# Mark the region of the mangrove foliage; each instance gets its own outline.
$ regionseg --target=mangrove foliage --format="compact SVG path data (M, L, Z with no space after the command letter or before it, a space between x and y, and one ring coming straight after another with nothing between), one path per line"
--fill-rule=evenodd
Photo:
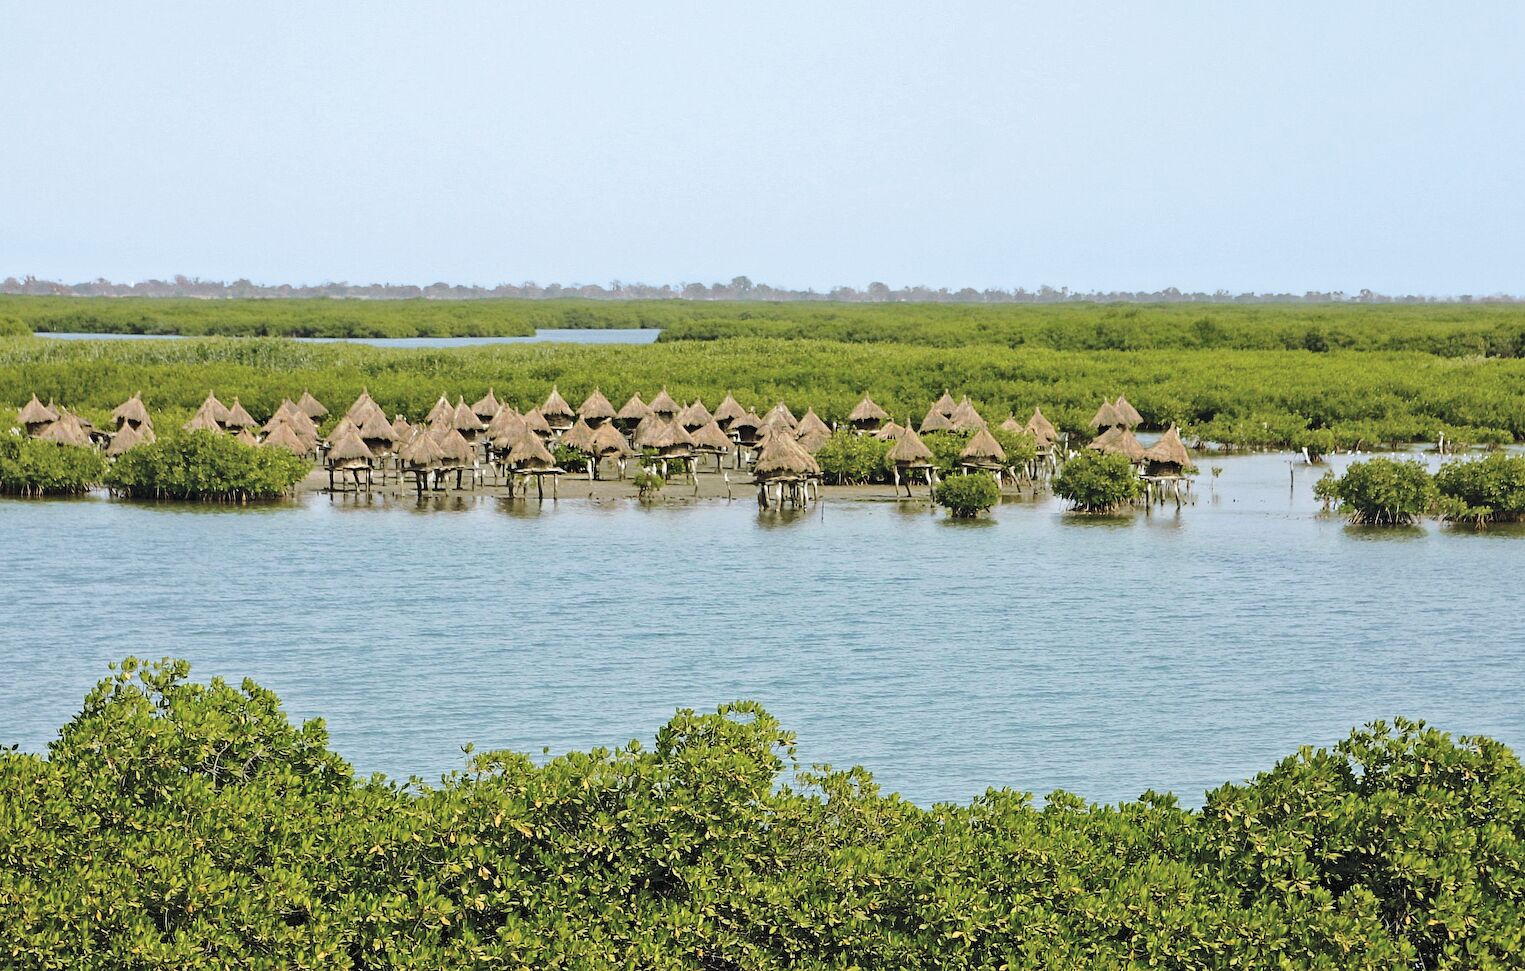
M113 493L134 498L172 499L235 502L276 498L287 494L311 469L310 463L283 449L245 445L231 436L208 431L177 432L138 446L115 459L104 479Z

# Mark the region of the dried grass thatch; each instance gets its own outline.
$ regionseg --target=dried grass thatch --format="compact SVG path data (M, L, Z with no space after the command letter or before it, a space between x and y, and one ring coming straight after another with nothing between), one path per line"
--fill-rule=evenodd
M124 422L117 432L113 435L105 454L111 457L115 457L125 453L132 448L144 443L144 436L134 425Z
M849 415L849 422L858 428L867 430L876 429L889 417L888 413L874 402L869 395L865 394Z
M213 392L209 390L208 396L198 408L198 412L205 412L211 420L220 426L226 426L230 413L227 407L218 400Z
M630 446L613 424L605 423L594 430L592 445L592 451L595 456L600 458L608 456L621 457L637 454Z
M956 430L967 431L985 427L986 423L975 408L968 396L964 396L958 404L949 419Z
M455 412L454 408L449 402L447 397L443 393L425 417L430 426L441 426L453 422Z
M783 401L779 401L764 417L764 423L782 421L792 430L796 430L799 423L795 416Z
M91 439L80 419L60 406L57 410L59 417L44 427L36 436L39 440L53 442L59 444L83 447L91 445Z
M443 454L443 462L450 467L467 467L475 464L475 454L471 445L458 429L447 427L433 430L429 433Z
M656 447L655 440L671 422L654 413L650 413L636 425L631 437L632 443L638 447Z
M696 399L682 410L677 419L686 429L693 431L710 423L713 419L712 415L700 399Z
M987 428L982 426L975 433L960 454L959 463L973 466L999 468L1004 466L1007 458L1004 449Z
M363 466L369 464L374 458L373 454L352 426L344 430L343 434L332 441L325 459L330 468Z
M542 414L538 408L533 408L522 415L522 420L531 431L543 438L549 438L553 431L551 425Z
M596 387L593 392L589 394L578 409L578 416L592 427L616 417L617 413L608 398Z
M1046 447L1055 444L1059 437L1056 427L1041 413L1041 408L1035 406L1034 412L1025 426L1025 430L1032 435L1040 447Z
M30 432L40 432L43 427L57 421L60 416L57 410L42 404L34 393L28 403L21 408L16 419Z
M393 426L380 414L379 409L366 415L365 420L358 425L358 434L374 452L388 451L399 438Z
M261 445L267 448L279 448L304 457L312 453L312 449L307 441L299 436L293 425L287 421L282 421L276 424L275 428L267 433Z
M295 406L315 422L329 414L329 410L305 389Z
M904 427L891 420L885 423L872 433L875 438L882 440L893 440L898 438L900 434L904 431Z
M713 419L720 425L723 430L729 430L731 423L744 416L747 412L734 398L728 391L724 398L713 414Z
M1113 404L1113 408L1121 422L1127 427L1132 428L1142 425L1143 419L1139 413L1124 396L1120 395Z
M132 397L120 405L113 411L111 416L119 429L125 425L136 426L145 424L152 425L151 418L148 411L142 401L139 393L135 393Z
M488 393L471 405L472 412L484 423L490 422L502 408L502 404L496 399L494 391L490 386Z
M713 420L691 432L694 447L698 450L712 452L729 452L735 445L725 431L721 429L717 421Z
M1100 430L1124 425L1125 423L1117 411L1113 403L1104 401L1088 424L1091 428Z
M406 466L414 470L425 470L437 468L445 463L445 452L436 439L435 435L425 428L420 428L398 451L398 456Z
M1106 454L1123 454L1133 462L1141 462L1145 460L1146 450L1130 430L1113 425L1090 443L1087 448Z
M358 427L373 415L379 416L385 421L385 413L369 394L367 390L363 390L361 394L344 414Z
M539 410L543 417L554 427L569 427L577 415L566 400L559 393L557 387L553 385L553 390Z
M957 408L957 404L951 396L949 392L945 390L941 397L933 404L932 409L947 418L951 418Z
M223 423L227 428L243 430L252 429L258 427L258 423L242 405L239 398L235 396L233 403L228 409L228 416Z
M789 434L780 428L765 439L753 469L754 480L763 481L779 479L794 479L820 474L820 469L812 455Z
M579 417L572 427L565 432L560 441L562 445L588 453L592 453L593 430L583 418Z
M189 420L182 427L186 432L207 431L219 433L223 431L223 425L214 418L214 410L204 403Z
M796 440L805 450L813 455L821 449L831 439L832 435L830 429L824 430L818 428L804 429L802 421L802 430L795 432Z
M507 463L510 468L518 472L548 472L556 469L556 464L553 456L537 436L526 436L513 446L507 457Z
M928 411L920 425L920 432L924 434L931 432L947 432L957 430L950 416L941 411L939 405L935 404Z
M243 445L250 447L258 447L260 441L248 427L240 428L234 437L236 441Z
M469 439L484 428L484 424L464 401L463 397L458 397L457 403L453 410L451 427Z
M488 424L486 430L488 437L495 440L506 428L523 426L523 418L511 405L503 405Z
M674 418L680 410L678 403L672 397L664 387L649 405L650 411L658 416L669 419Z
M642 400L638 394L632 394L625 404L620 408L616 415L616 420L631 426L635 425L652 413L651 408Z
M1176 425L1171 425L1156 444L1147 449L1144 457L1149 464L1151 473L1172 472L1181 472L1195 468L1195 463L1180 436Z
M930 466L934 455L921 439L915 430L905 426L888 454L888 459L900 466L918 468Z

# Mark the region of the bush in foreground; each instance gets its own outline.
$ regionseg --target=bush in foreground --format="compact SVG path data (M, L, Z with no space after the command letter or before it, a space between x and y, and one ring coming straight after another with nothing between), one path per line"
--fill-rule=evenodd
M1085 449L1065 462L1054 479L1053 488L1055 494L1069 501L1076 511L1091 513L1113 512L1138 498L1143 493L1143 483L1130 461L1122 454L1105 455Z
M934 499L940 505L948 509L952 517L964 519L973 518L993 507L1000 499L1000 488L993 476L983 472L969 474L955 474L939 482L934 491Z
M101 483L105 469L105 462L99 451L90 447L66 445L0 433L0 494L32 496L73 495L90 491Z
M161 498L218 501L244 501L275 498L287 493L309 472L310 463L282 449L247 446L226 435L205 431L168 435L152 443L138 446L121 455L107 471L106 482L114 493L135 498Z
M189 684L184 661L145 666L131 659L95 689L44 756L0 751L0 947L7 968L287 967L736 968L853 967L1506 968L1525 951L1525 773L1509 749L1485 738L1454 738L1418 723L1376 724L1329 750L1304 749L1249 782L1213 790L1199 813L1154 792L1114 808L1054 792L1039 809L1027 793L991 789L968 804L921 808L880 792L864 769L782 775L793 766L793 737L759 706L740 702L703 715L683 710L657 732L655 745L572 753L537 765L520 753L488 752L434 787L355 778L316 720L293 728L273 694L253 684Z
M1437 495L1437 510L1443 518L1452 521L1470 521L1479 525L1490 522L1518 521L1525 517L1525 457L1493 453L1480 460L1451 462L1442 467L1434 476Z
M1402 525L1412 523L1427 512L1435 494L1434 481L1424 465L1417 461L1376 458L1348 465L1343 475L1336 476L1331 470L1315 484L1315 496L1326 503L1346 511L1352 522L1371 525Z

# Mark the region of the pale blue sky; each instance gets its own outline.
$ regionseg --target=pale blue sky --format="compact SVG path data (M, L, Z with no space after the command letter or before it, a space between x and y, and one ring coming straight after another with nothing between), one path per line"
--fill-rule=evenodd
M1525 6L1517 2L1439 3L1220 2L876 3L64 3L0 0L0 275L131 280L177 273L262 282L675 282L748 276L782 286L891 285L1255 290L1356 289L1443 294L1525 292Z

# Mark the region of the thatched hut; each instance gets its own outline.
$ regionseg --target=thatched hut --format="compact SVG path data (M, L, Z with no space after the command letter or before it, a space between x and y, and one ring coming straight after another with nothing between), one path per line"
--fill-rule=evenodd
M414 480L416 492L420 495L426 487L437 488L441 485L440 479L445 461L445 452L436 439L436 433L421 425L397 450L402 474L411 474Z
M879 430L889 418L888 413L874 402L866 392L864 396L851 412L848 420L854 429L860 432L873 432Z
M886 456L895 465L894 480L897 492L903 480L909 497L912 493L910 487L913 473L920 471L930 490L935 484L934 455L921 439L914 429L906 426Z
M732 423L747 414L746 409L742 408L729 391L713 414L713 418L723 431L730 432Z
M1040 450L1049 449L1058 442L1059 436L1057 429L1041 412L1041 408L1035 406L1034 412L1024 427L1025 431L1033 436Z
M447 396L442 394L426 416L426 421L433 428L437 428L454 423L455 410L448 400Z
M458 401L453 410L450 427L459 434L468 444L474 442L479 432L485 429L485 425L465 402L463 396L458 396Z
M615 424L622 429L628 431L634 428L645 418L652 413L651 408L642 400L638 394L633 394L618 411L614 419Z
M982 426L975 433L960 454L958 463L965 471L972 470L987 471L994 474L999 486L1007 464L1007 455L1004 449L987 428Z
M126 427L130 427L136 430L145 425L152 426L150 414L141 400L140 391L120 405L112 413L112 418L118 430Z
M363 485L368 490L371 484L371 473L374 457L352 424L331 441L324 459L329 479L329 491L336 491L335 472L341 473L340 482L344 473L348 473L357 492Z
M392 452L398 439L396 431L377 409L366 414L363 421L357 424L358 435L376 458Z
M262 447L283 449L301 457L312 455L313 447L297 433L295 426L288 421L281 421L276 424L272 430L268 431L261 443Z
M650 413L637 424L631 434L631 443L638 448L654 447L654 440L661 431L668 426L671 422L654 413Z
M1180 436L1176 425L1171 425L1156 444L1147 449L1144 456L1148 466L1147 474L1151 476L1179 476L1195 470L1195 463Z
M358 427L373 415L385 420L384 412L376 401L369 395L368 390L363 389L361 394L345 413L345 417L347 417Z
M796 439L806 451L813 454L818 451L832 437L832 429L816 415L811 407L800 421L794 433Z
M396 436L395 441L399 446L409 441L413 437L414 428L401 413L395 415L390 423Z
M208 395L199 407L197 413L204 414L211 421L221 428L225 428L230 414L226 406L218 400L213 392L209 391Z
M1100 431L1115 427L1123 427L1125 423L1124 419L1118 413L1114 403L1105 400L1088 424L1092 428Z
M38 437L50 425L57 421L60 417L57 410L47 405L43 405L34 393L28 403L21 408L17 417L26 434L31 437Z
M728 431L737 442L744 448L754 448L758 443L763 423L762 419L753 411L747 411L732 420Z
M495 441L505 429L512 427L523 427L523 418L511 405L503 405L486 427L485 434L489 441Z
M73 446L86 447L92 444L91 438L81 419L60 405L55 409L59 417L45 427L35 436L38 440Z
M872 433L873 437L885 441L896 440L905 428L891 420L884 424L878 429Z
M1106 454L1122 454L1135 464L1144 462L1146 450L1130 430L1119 426L1112 426L1088 444L1087 448Z
M471 410L484 425L490 422L502 408L502 404L496 399L494 390L490 387L487 393L477 401L471 405Z
M329 414L329 410L317 399L304 389L303 393L296 403L297 407L315 423Z
M595 429L606 422L612 421L618 413L609 400L599 389L595 388L582 403L578 409L578 415L589 427Z
M571 427L578 416L569 404L559 393L557 387L553 385L553 389L546 401L539 409L540 413L554 431L561 432Z
M215 418L216 410L204 402L193 415L182 427L186 432L207 431L219 433L224 431L222 423Z
M553 434L553 428L538 408L532 408L523 414L522 419L528 428L543 440L549 440Z
M644 448L655 449L654 464L659 464L662 476L666 479L673 464L681 465L691 478L693 474L693 438L677 419L663 421L654 415L646 421L656 423L638 443Z
M962 398L949 418L955 429L959 431L970 431L985 427L986 423L975 408L967 395Z
M575 423L563 434L560 440L561 445L591 454L591 448L593 437L593 430L580 416Z
M258 423L242 405L239 398L235 396L233 403L228 409L228 415L223 424L229 430L251 430L258 427Z
M820 475L820 469L814 458L794 438L792 434L781 426L777 426L765 437L753 469L754 481L759 484L758 502L765 510L775 500L780 508L787 502L797 507L805 506L813 498L811 486Z
M945 389L944 394L933 404L932 409L947 418L951 418L957 408L957 404L949 392Z
M710 423L713 419L712 415L700 399L696 399L680 411L677 419L684 428L692 432Z
M350 434L354 434L358 435L359 430L357 425L347 416L341 416L329 433L327 437L330 442L334 442L345 435Z
M792 431L797 429L799 423L793 413L783 401L779 401L764 417L764 423L775 423L781 421Z
M1113 404L1114 410L1124 427L1135 428L1143 423L1143 419L1140 414L1123 395L1119 396Z
M920 425L920 432L924 434L932 432L950 432L955 431L956 427L949 414L945 414L941 409L939 404L934 404L928 411Z
M260 444L259 440L250 428L245 427L239 429L234 436L235 440L241 444L250 447L256 447Z
M538 497L543 498L543 481L545 476L551 476L553 483L553 499L557 492L557 478L563 472L555 463L554 457L536 435L525 436L514 445L507 457L507 464L510 471L509 480L509 495L515 495L515 477L533 476L536 480Z
M593 431L591 449L593 457L592 472L596 480L599 462L609 457L616 461L621 479L623 479L625 470L625 461L628 457L638 454L629 444L612 422L605 422Z
M139 445L144 443L144 434L137 429L142 426L137 426L123 422L113 436L104 453L109 457L116 457Z
M715 471L722 471L722 457L734 450L735 446L729 435L720 427L717 421L713 420L691 432L694 452L714 454L715 458Z
M649 405L650 411L660 417L667 420L674 420L681 409L675 399L668 392L664 386L662 389Z

